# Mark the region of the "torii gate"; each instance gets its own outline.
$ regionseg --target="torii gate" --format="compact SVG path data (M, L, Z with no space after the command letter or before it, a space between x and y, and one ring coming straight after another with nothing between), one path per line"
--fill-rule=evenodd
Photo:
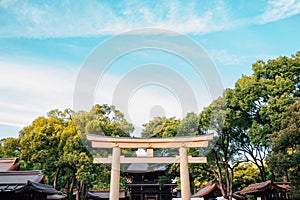
M190 187L188 167L188 163L207 163L206 157L193 157L187 155L187 148L203 148L208 147L208 141L213 140L213 134L209 134L205 135L188 137L160 138L133 138L119 137L121 138L103 136L88 134L87 136L87 140L91 141L93 148L113 148L112 155L107 158L94 158L94 163L112 163L111 170L110 193L110 200L119 200L119 193L120 171L120 163L180 163L180 168L181 190L182 200L190 200ZM173 157L153 157L153 148L175 148L179 149L179 156ZM147 157L127 157L121 156L121 148L142 148L147 149Z

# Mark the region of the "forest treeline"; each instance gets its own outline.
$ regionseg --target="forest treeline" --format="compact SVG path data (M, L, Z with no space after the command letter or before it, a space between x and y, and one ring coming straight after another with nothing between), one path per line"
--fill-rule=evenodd
M250 184L269 180L290 182L292 199L300 199L300 101L300 51L290 57L281 56L275 59L271 59L265 62L260 60L252 65L252 74L248 76L244 75L236 82L234 88L225 90L223 96L215 100L199 114L189 113L183 119L158 117L144 124L142 133L142 137L169 137L206 134L210 131L214 132L215 136L208 149L190 149L189 154L196 156L202 155L207 156L208 160L207 164L190 164L189 168L190 172L191 187L194 192L204 184L214 180L220 184L222 194L225 199L231 199L233 192L242 189ZM3 139L0 151L0 157L20 157L21 169L37 169L42 170L47 179L48 183L71 194L74 188L80 190L81 199L85 199L86 189L109 189L110 169L108 165L92 163L93 157L93 151L87 147L88 143L84 138L85 133L98 134L109 136L129 137L134 128L115 107L104 104L94 106L88 111L81 111L75 112L71 109L61 110L52 110L45 116L37 118L29 125L20 130L19 137ZM177 177L179 168L176 164L169 165L166 175ZM173 150L161 150L154 153L166 155L175 154ZM126 180L123 176L121 182L123 188ZM134 153L133 149L123 153ZM110 154L108 150L102 154Z

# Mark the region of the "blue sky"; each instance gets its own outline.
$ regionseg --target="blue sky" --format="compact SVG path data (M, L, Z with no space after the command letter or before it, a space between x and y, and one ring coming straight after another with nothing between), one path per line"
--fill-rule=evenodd
M260 59L265 60L277 57L281 55L288 56L299 51L300 43L299 37L300 33L300 1L292 0L220 1L222 0L203 1L66 1L32 1L0 0L0 138L18 135L18 131L38 117L55 108L73 108L73 96L76 79L85 60L95 48L103 42L124 32L140 28L150 27L175 31L188 37L198 43L208 54L214 63L223 81L224 88L233 87L236 80L240 78L242 74L251 75L251 64ZM161 52L145 51L124 56L111 66L95 91L94 103L111 103L114 88L123 76L135 67L154 62L174 68L188 81L195 92L199 106L198 112L212 101L205 86L204 80L198 77L179 59ZM129 112L135 125L139 126L148 119L152 108L164 107L166 116L174 116L181 117L178 101L168 89L153 84L151 87L146 86L133 93L128 105Z

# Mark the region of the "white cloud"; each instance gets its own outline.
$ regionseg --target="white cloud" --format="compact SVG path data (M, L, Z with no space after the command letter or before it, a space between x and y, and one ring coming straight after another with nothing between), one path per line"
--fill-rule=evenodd
M0 111L1 109L0 118L0 124L5 125L23 126L31 123L36 117L45 115L50 110L56 108L60 109L71 108L72 106L73 87L77 73L77 71L72 70L59 66L47 66L39 67L26 63L18 64L20 63L11 63L3 61L0 61L1 70L0 77Z
M255 21L259 24L263 24L271 22L276 21L287 18L300 13L300 1L294 0L283 0L279 1L275 0L269 0L268 4L264 13L256 18Z
M35 4L22 1L8 4L1 0L2 9L7 11L9 20L5 21L3 26L0 30L0 37L32 37L37 38L60 37L86 36L108 34L117 34L134 29L148 27L153 27L173 30L182 33L206 33L226 29L231 27L232 23L224 23L223 19L227 19L226 12L220 12L221 8L215 10L215 8L199 11L195 7L195 5L184 2L163 3L158 5L150 5L145 3L141 5L128 3L123 5L120 11L115 9L110 6L100 2L93 2L93 4L81 4L77 3L65 5L43 4Z
M228 51L223 49L220 50L214 49L208 51L209 56L211 57L214 62L218 62L223 64L224 65L238 65L242 63L248 58L245 56L237 55L229 53Z
M241 11L238 17L232 17L231 13L233 9L230 4L223 1L205 2L195 2L191 3L176 1L170 3L128 2L115 6L95 1L88 4L84 2L79 1L71 3L38 3L22 1L12 1L2 0L0 3L0 9L4 10L5 16L2 16L2 27L0 30L0 37L31 37L35 38L68 37L84 36L103 35L107 34L112 35L139 28L150 27L160 28L173 30L183 34L192 33L190 34L207 33L230 29L251 24L263 24L283 19L300 13L300 2L295 0L290 0L278 1L270 0L266 6L262 14L257 13L255 17L245 17Z

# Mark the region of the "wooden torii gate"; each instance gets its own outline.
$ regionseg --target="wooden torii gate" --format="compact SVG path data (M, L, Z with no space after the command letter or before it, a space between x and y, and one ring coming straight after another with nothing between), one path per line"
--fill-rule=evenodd
M213 139L213 134L209 134L205 135L188 137L160 138L133 138L119 137L121 138L113 137L109 137L89 134L87 136L87 140L91 141L92 147L95 148L113 148L112 155L106 158L94 158L94 163L103 163L112 164L111 167L110 196L109 200L119 200L119 193L120 171L120 163L180 163L180 168L181 190L182 200L190 200L190 185L189 178L188 163L206 163L206 157L193 157L187 155L187 148L203 148L208 147L208 142ZM153 148L175 148L179 149L179 156L173 157L153 157ZM121 148L140 148L147 149L147 156L143 157L127 157L121 156Z

